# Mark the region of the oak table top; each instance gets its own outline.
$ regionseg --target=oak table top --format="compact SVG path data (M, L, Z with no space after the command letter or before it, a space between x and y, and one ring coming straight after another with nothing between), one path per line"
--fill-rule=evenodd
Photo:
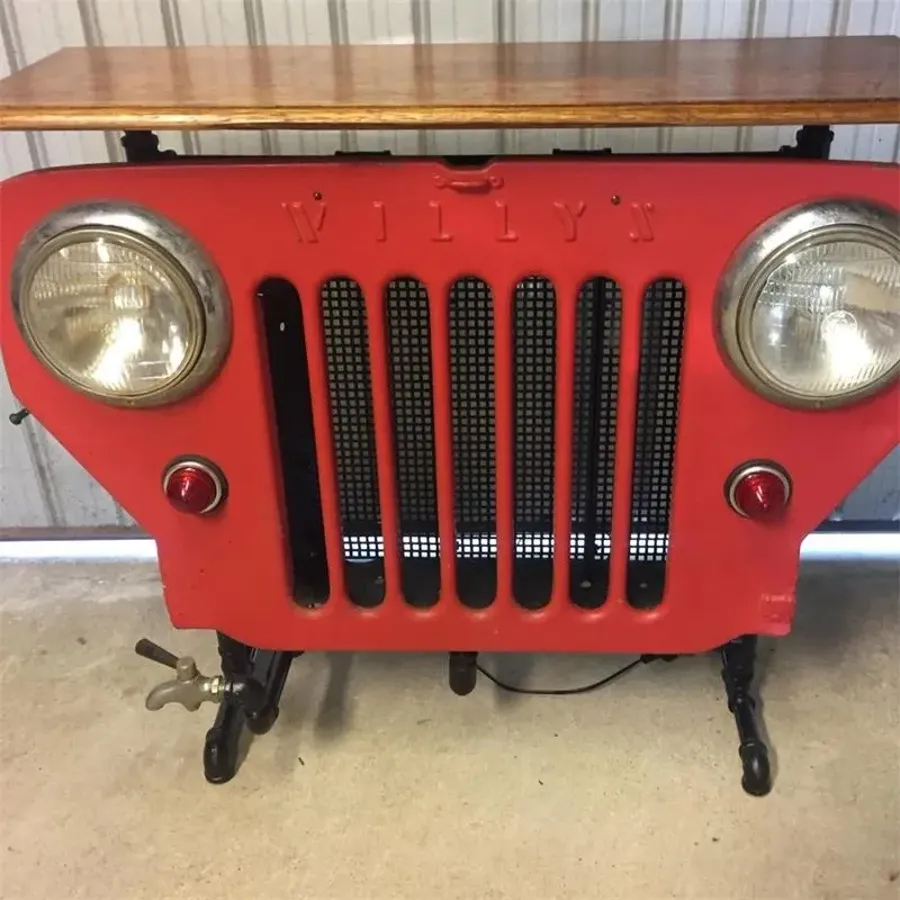
M0 80L0 129L21 129L387 128L864 123L900 121L900 39L893 37L833 37L825 38L518 44L480 44L141 48L66 48Z

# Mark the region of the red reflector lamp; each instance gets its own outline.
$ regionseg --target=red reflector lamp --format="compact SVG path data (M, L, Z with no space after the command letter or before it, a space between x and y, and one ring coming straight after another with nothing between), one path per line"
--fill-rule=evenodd
M726 483L726 496L731 507L740 515L753 520L771 521L780 517L786 508L791 494L791 482L786 472L779 466L770 462L744 463L731 475Z
M181 512L199 515L210 513L220 505L225 496L226 483L224 477L217 467L205 460L191 459L182 459L170 465L163 476L163 490L167 498L174 508Z

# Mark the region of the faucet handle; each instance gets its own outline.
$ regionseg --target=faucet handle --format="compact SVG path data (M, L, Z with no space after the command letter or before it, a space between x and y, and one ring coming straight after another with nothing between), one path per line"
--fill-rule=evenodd
M135 645L135 652L140 656L147 659L161 664L173 669L177 669L178 663L178 657L146 638L141 638Z
M163 682L152 689L146 699L146 708L155 711L170 703L179 703L190 711L196 711L203 702L221 703L226 696L230 697L250 715L255 715L265 708L268 698L265 686L250 675L239 675L228 678L222 675L204 676L198 670L194 659L189 656L179 657L143 637L135 646L135 652L141 656L175 670L175 678Z
M199 672L193 657L178 657L144 637L135 644L135 651L138 655L176 670L175 678L163 682L151 690L146 699L146 708L156 711L169 703L179 703L190 711L196 711L203 702L221 702L226 686L225 679L221 676L206 677Z

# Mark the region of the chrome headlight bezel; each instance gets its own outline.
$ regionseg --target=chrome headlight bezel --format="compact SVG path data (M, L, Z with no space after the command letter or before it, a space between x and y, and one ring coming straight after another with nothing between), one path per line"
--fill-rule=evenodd
M793 207L769 219L753 232L733 253L718 284L715 307L718 341L724 357L734 373L754 391L779 404L797 408L815 409L836 407L853 403L880 391L900 374L900 361L874 381L853 390L829 397L813 397L773 382L759 361L748 335L755 304L767 279L791 252L841 240L857 240L879 247L900 261L900 214L895 210L868 201L830 199Z
M20 333L34 355L51 373L75 391L113 405L131 407L164 405L182 399L200 389L220 369L230 347L232 332L231 304L225 283L213 262L195 240L172 222L141 206L110 200L69 206L56 211L26 235L16 254L11 278L13 314ZM163 265L184 293L194 331L186 361L170 381L146 393L126 394L90 388L74 380L41 347L29 325L28 295L36 272L49 257L67 245L88 239L102 237L126 246Z

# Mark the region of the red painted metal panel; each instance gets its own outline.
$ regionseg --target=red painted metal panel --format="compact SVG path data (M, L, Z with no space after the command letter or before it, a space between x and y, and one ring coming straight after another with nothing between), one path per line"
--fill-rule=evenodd
M47 171L21 176L0 185L0 279L7 299L0 305L0 343L13 389L25 404L158 541L168 611L179 627L217 628L253 645L271 648L349 649L353 648L687 652L706 649L742 633L783 634L791 628L799 542L898 441L897 386L847 408L820 412L789 410L758 397L729 373L715 341L713 300L716 283L735 246L765 219L793 204L839 195L896 205L896 166L769 160L502 160L464 177L487 182L476 190L452 188L456 173L438 161L230 162L199 161ZM234 343L220 374L201 392L172 406L146 410L116 409L77 394L52 377L30 354L13 323L8 297L12 259L25 232L61 205L99 199L137 202L176 222L207 249L229 285L234 313ZM624 289L611 583L608 601L598 610L578 610L568 601L567 572L574 305L581 282L597 274L615 278ZM449 283L465 273L484 277L495 294L496 425L499 577L496 602L485 611L466 610L455 597L446 299ZM362 284L368 308L381 507L385 533L387 596L381 608L358 610L345 597L319 292L323 279L346 274ZM400 274L418 277L428 288L431 306L437 476L442 564L442 599L430 610L409 609L399 592L397 522L382 313L385 283ZM516 281L537 273L552 279L557 295L557 445L554 585L551 603L541 611L523 611L511 597L512 528L511 431L511 302ZM687 311L665 600L651 612L626 605L624 591L641 297L648 282L668 275L687 285ZM279 460L256 285L272 274L292 280L300 294L306 332L331 589L329 603L316 610L293 603ZM773 526L740 519L725 504L722 484L737 463L762 456L777 460L791 472L795 495L785 519ZM227 473L231 492L221 512L204 519L175 513L160 491L160 476L169 459L187 452L210 457Z

